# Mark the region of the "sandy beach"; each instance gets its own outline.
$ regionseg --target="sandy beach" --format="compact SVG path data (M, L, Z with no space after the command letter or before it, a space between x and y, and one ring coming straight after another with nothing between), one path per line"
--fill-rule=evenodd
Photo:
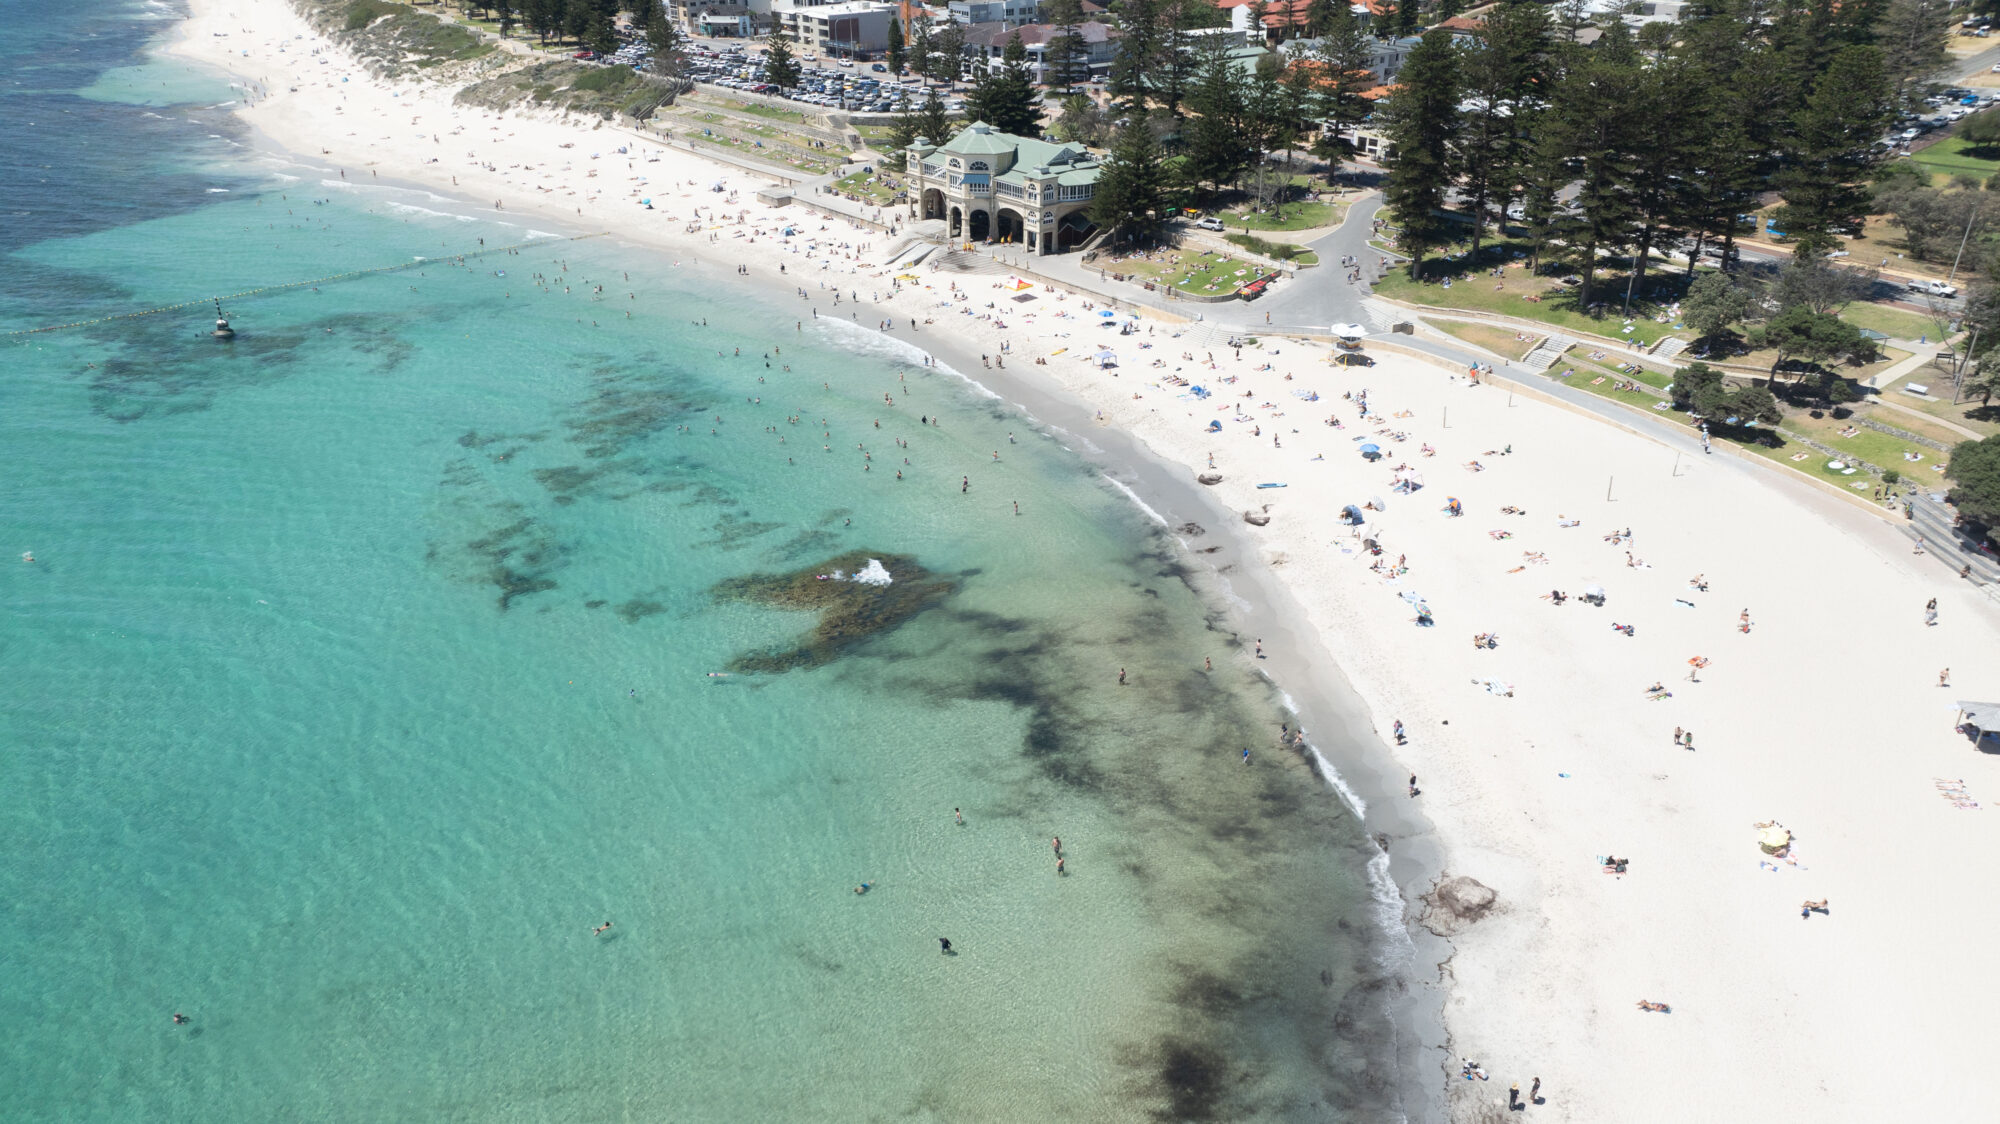
M1482 919L1428 922L1450 939L1448 963L1410 966L1415 988L1442 990L1448 1043L1426 1042L1453 1119L1474 1120L1541 1078L1540 1118L1575 1121L1985 1119L1972 1077L1996 1040L1983 936L2000 918L1982 877L2000 831L2000 758L1979 754L1953 728L1954 700L2000 698L2000 606L1912 548L1892 524L1756 464L1682 448L1496 382L1378 348L1375 367L1334 367L1326 345L1269 339L1236 352L1205 331L1147 316L1126 336L1100 324L1091 296L1035 286L1023 305L1006 277L890 267L902 245L883 233L753 199L759 179L597 124L456 108L448 88L380 82L317 36L282 0L196 0L168 53L241 76L260 90L243 120L325 176L307 195L387 181L419 185L531 230L594 229L802 296L800 310L880 328L982 378L981 356L1003 356L995 388L1019 385L1068 404L1050 425L1127 434L1185 479L1210 470L1223 478L1195 499L1152 503L1166 519L1255 545L1219 578L1248 600L1276 582L1283 595L1250 607L1245 620L1277 622L1262 667L1299 701L1309 734L1328 741L1316 707L1345 680L1370 716L1369 754L1335 761L1391 846L1435 849L1445 875L1475 878L1498 896ZM1759 825L1776 821L1794 835L1783 858L1759 850ZM1429 872L1402 886L1421 926ZM1206 541L1186 533L1191 566L1211 565ZM1118 367L1090 362L1100 340L1117 349ZM1460 1078L1460 1058L1476 1060L1490 1080Z

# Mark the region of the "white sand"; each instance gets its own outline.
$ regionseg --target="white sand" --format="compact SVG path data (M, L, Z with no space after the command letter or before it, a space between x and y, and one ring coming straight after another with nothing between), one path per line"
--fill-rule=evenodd
M2000 611L1881 521L1767 469L1723 456L1680 458L1663 445L1601 421L1387 352L1374 369L1329 368L1321 347L1284 343L1207 367L1163 324L1114 342L1125 365L1113 376L1078 360L1101 337L1082 296L1044 292L1027 315L975 275L957 311L942 308L946 274L890 298L886 315L932 320L980 352L1011 342L1011 371L1050 379L1191 472L1214 453L1221 499L1238 510L1271 504L1272 524L1253 533L1384 732L1400 717L1411 743L1388 752L1419 780L1448 868L1497 889L1501 911L1458 934L1448 969L1450 1052L1483 1062L1491 1082L1449 1081L1454 1099L1504 1103L1509 1081L1545 1080L1541 1120L1987 1120L1983 1065L1993 1052L2000 985L1987 948L2000 911L1989 885L2000 816L2000 759L1978 755L1951 729L1953 698L2000 698ZM891 287L879 266L887 237L751 200L757 180L675 151L652 163L609 154L631 138L608 129L459 110L438 90L378 84L344 58L321 66L317 40L280 0L201 0L174 50L261 82L271 93L243 116L294 152L366 184L372 172L480 201L503 200L509 218L559 217L667 248L719 247L763 277L784 260L799 284L839 271L864 297ZM1378 525L1390 561L1407 554L1410 572L1394 582L1372 573L1335 513L1378 494L1390 502ZM1798 864L1763 868L1752 824L1775 817L1798 834ZM1372 406L1408 441L1380 436L1341 395L1367 386ZM1539 600L1553 588L1577 595L1592 581L1609 591L1607 608ZM718 178L742 193L726 220L689 221L725 198L703 190ZM1411 497L1391 492L1392 464L1408 461L1429 485ZM1982 809L1955 809L1933 784L1963 777ZM773 234L787 220L823 239L804 277L805 246ZM1416 590L1436 612L1437 627L1418 629L1399 593ZM1175 371L1215 392L1205 403L1159 381ZM1269 667L1297 692L1329 669ZM1601 874L1595 856L1611 852L1632 861L1624 878ZM1372 467L1353 451L1364 432L1388 457ZM1798 916L1806 898L1831 900L1830 915ZM1676 725L1695 732L1693 753L1669 743ZM1671 1003L1672 1015L1638 1013L1640 998ZM1713 660L1697 684L1685 679L1694 655ZM1473 684L1489 677L1515 687L1503 698ZM1658 679L1674 697L1648 702L1641 689ZM1935 595L1943 623L1926 628L1922 608ZM1498 633L1497 650L1473 650L1475 632ZM1439 513L1447 495L1464 501L1463 519ZM1636 541L1614 546L1601 536L1630 526Z

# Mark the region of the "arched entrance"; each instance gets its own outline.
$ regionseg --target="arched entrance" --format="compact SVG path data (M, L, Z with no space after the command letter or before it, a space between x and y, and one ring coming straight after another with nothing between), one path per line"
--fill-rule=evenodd
M974 210L969 216L966 236L969 241L984 241L990 237L991 225L989 213L984 210Z
M948 223L948 236L955 238L960 235L963 222L963 215L961 209L957 207L952 207L949 212Z
M996 221L995 240L1005 243L1019 243L1024 240L1025 226L1023 217L1017 210L1002 208L996 212Z
M943 194L939 189L931 188L923 191L921 199L921 217L925 219L938 219L945 217L945 206Z

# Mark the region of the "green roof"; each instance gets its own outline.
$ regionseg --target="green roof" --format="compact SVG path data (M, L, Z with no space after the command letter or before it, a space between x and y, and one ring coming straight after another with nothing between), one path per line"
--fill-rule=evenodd
M942 151L965 156L993 156L1011 154L1015 149L1018 138L991 131L991 127L982 121L969 126L939 148Z

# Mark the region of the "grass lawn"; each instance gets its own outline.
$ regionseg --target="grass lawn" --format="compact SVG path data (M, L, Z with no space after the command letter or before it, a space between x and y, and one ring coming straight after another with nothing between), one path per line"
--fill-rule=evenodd
M1837 372L1841 377L1851 380L1864 380L1908 357L1910 353L1883 345L1880 349L1880 357L1874 362L1861 367L1843 363L1838 365ZM1776 350L1766 348L1732 356L1726 360L1732 366L1755 370L1759 379L1766 377L1766 373L1777 359ZM1798 373L1781 371L1779 377L1782 383L1796 380L1800 377ZM1735 377L1747 377L1739 372L1730 372Z
M1785 430L1805 431L1812 439L1882 466L1917 469L1923 476L1937 476L1927 470L1937 459L1935 452L1910 445L1910 449L1928 455L1924 462L1910 465L1899 456L1907 444L1888 435L1863 428L1855 439L1834 439L1847 422L1810 418L1808 414L1789 412L1778 430L1759 430L1776 438L1777 445L1732 441L1738 448L1821 478L1844 489L1869 494L1882 482L1878 476L1861 470L1850 476L1826 467L1829 457L1800 443ZM1670 375L1644 370L1623 373L1588 360L1586 348L1578 347L1551 368L1551 374L1572 368L1575 373L1562 381L1572 388L1628 405L1681 426L1694 428L1687 414L1671 409L1657 409L1656 404L1669 398ZM1620 382L1644 384L1637 391L1616 389ZM1729 439L1718 433L1718 444ZM1806 427L1826 427L1823 433ZM1879 443L1866 440L1870 437L1880 439ZM1800 461L1791 458L1805 453Z
M1516 360L1523 358L1539 342L1540 334L1531 334L1531 338L1524 340L1518 338L1522 333L1490 325L1437 319L1433 325L1459 338L1494 353Z
M1983 180L2000 171L2000 161L1967 154L1968 142L1959 137L1951 136L1912 154L1911 159L1935 175L1950 176L1960 174L1970 174Z
M885 204L892 202L897 191L883 183L880 175L857 172L835 181L833 186L839 191L865 197L875 202Z
M1941 323L1925 314L1877 303L1857 303L1849 305L1840 312L1841 319L1860 328L1878 331L1897 339L1917 340L1926 336L1933 340L1940 339L1950 322Z
M1860 236L1842 236L1842 246L1851 255L1841 263L1867 268L1881 267L1886 259L1888 267L1901 272L1943 278L1951 268L1949 259L1941 263L1920 261L1904 256L1907 246L1904 230L1887 215L1869 215ZM1763 232L1761 223L1755 238L1770 244L1789 246ZM1774 207L1757 212L1761 216L1767 216ZM1972 250L1968 248L1968 257L1972 259Z
M1927 378L1912 377L1909 381L1927 382L1941 397L1933 402L1895 393L1897 404L1964 427L1986 436L2000 435L2000 402L1983 408L1976 398L1953 405L1950 401L1950 383L1943 372L1927 368L1922 372ZM1913 420L1897 411L1884 411L1880 420L1886 423L1916 430ZM1952 443L1966 439L1961 434L1946 432L1927 434Z
M1185 292L1201 295L1216 295L1230 293L1260 276L1258 268L1228 256L1211 252L1161 251L1150 256L1156 260L1137 257L1121 259L1113 258L1107 267L1113 271L1170 285Z
M1615 338L1637 339L1649 346L1672 333L1671 326L1643 318L1632 321L1629 335L1621 332L1626 322L1614 314L1593 317L1577 310L1567 295L1532 301L1528 299L1563 288L1545 278L1532 277L1523 269L1510 268L1498 291L1492 278L1480 275L1457 281L1448 289L1442 283L1410 281L1407 270L1395 270L1374 285L1374 291L1383 296L1429 307L1480 310L1543 322L1559 330L1577 331ZM1601 281L1600 292L1606 291Z
M731 110L792 124L804 124L807 115L799 111L787 110L759 104L732 101L726 104Z
M1268 213L1259 213L1243 209L1220 212L1218 216L1232 229L1256 231L1293 231L1335 225L1339 223L1345 210L1345 204L1331 203L1296 202L1285 205L1281 218Z
M1876 430L1856 425L1854 418L1843 421L1827 416L1816 419L1804 413L1787 417L1784 427L1856 458L1918 478L1938 475L1929 471L1930 467L1940 462L1942 455L1935 450ZM1905 452L1922 456L1922 461L1914 463L1903 460ZM1853 436L1840 436L1851 425L1856 431ZM1893 417L1883 417L1884 424L1894 424Z

